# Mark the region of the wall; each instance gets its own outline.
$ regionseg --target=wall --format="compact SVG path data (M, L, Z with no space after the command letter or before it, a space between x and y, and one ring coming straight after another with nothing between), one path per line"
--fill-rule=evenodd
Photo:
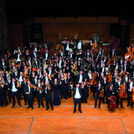
M9 24L8 27L9 42L9 46L10 50L16 49L18 46L23 47L23 25L21 24Z
M53 40L57 41L59 37L60 32L63 39L64 35L65 36L69 39L73 39L75 34L77 33L79 34L79 38L83 40L89 40L93 35L93 33L97 32L101 35L101 39L104 41L108 41L109 40L110 28L110 24L113 23L118 23L118 19L115 17L97 17L99 18L93 17L80 17L76 18L72 17L59 17L57 18L35 18L33 22L33 23L37 23L42 24L43 36L43 40Z

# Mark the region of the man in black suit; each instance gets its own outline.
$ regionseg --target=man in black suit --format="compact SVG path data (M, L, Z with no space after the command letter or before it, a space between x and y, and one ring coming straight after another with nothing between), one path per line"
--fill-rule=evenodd
M76 84L76 87L74 89L74 96L73 94L74 102L74 109L73 113L77 112L76 111L76 107L78 103L79 107L78 108L80 113L82 113L81 106L81 98L82 94L80 86L80 84Z
M48 80L46 81L45 80L45 85L44 89L45 87L44 91L45 89L45 94L46 106L46 110L50 109L49 108L49 103L52 110L53 110L52 96L52 88L50 84L50 81Z
M12 108L15 107L15 95L17 97L18 105L21 106L22 106L20 103L20 99L18 91L18 86L16 80L15 82L15 78L12 78L12 82L10 83L10 87L13 100L13 103Z
M33 93L34 91L32 86L31 85L30 81L28 79L25 89L26 87L25 92L26 90L25 94L27 95L28 105L27 109L28 108L29 110L30 106L33 110Z

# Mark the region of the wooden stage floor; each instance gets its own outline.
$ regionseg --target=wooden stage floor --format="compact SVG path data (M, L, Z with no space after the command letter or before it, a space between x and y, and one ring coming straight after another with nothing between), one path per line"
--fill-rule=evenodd
M15 108L11 108L11 105L7 107L0 107L0 134L134 134L134 109L129 108L131 107L126 107L126 102L124 102L125 109L120 108L113 112L108 111L106 104L102 104L102 106L100 109L96 108L94 108L94 100L93 98L89 98L87 104L82 104L82 109L83 113L78 113L80 112L73 113L73 102L72 98L66 102L62 99L62 104L58 107L54 107L54 111L51 111L51 109L47 111L43 108L38 108L36 103L33 105L35 106L33 110L31 109L27 109L26 106L20 107L16 106ZM21 102L22 102L23 105L23 99Z

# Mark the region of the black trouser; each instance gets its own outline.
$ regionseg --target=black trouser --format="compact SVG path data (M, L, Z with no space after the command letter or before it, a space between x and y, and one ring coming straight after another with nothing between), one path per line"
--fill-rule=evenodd
M40 107L40 102L43 108L44 107L43 98L43 97L42 93L37 93L37 95L38 107Z
M20 103L20 99L18 91L16 92L12 92L13 104L14 107L15 105L15 95L17 98L18 105L22 105Z
M119 95L117 93L116 97L117 109L119 106Z
M26 96L25 92L23 92L24 100L25 106L27 103L27 94Z
M53 96L49 94L45 94L46 105L46 109L50 108L49 107L49 103L51 107L52 110L53 108L52 97Z
M128 92L128 98L127 96L128 104L127 103L128 107L132 102L131 103L132 99L131 100L132 93L130 92Z
M11 102L11 92L12 91L8 90L8 98L10 104Z
M99 98L99 102L98 106L100 109L101 103L102 98L100 97L95 97L95 107L97 107L97 102Z
M33 95L29 94L28 96L27 94L28 103L28 107L34 108L33 107Z
M91 86L91 91L93 92L93 96L95 99L96 87L97 86L91 85Z
M78 108L80 112L81 110L81 99L75 99L74 97L74 111L76 111L76 107L78 103Z

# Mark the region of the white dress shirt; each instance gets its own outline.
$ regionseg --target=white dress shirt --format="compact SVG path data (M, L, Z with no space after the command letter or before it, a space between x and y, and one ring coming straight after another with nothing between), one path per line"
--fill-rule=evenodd
M12 92L17 92L19 90L15 87L15 83L13 81L12 85L13 83L12 88Z
M76 92L74 96L75 99L80 99L81 97L80 92L79 94L79 90L80 89L76 88Z

